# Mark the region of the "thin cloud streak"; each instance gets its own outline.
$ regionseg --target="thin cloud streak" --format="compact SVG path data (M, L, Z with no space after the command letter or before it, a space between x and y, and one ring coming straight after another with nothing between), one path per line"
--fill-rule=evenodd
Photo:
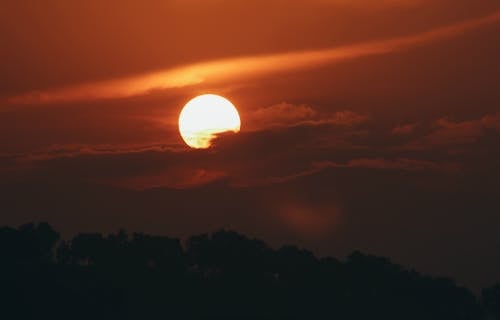
M292 71L312 68L347 60L370 56L386 54L456 36L469 31L491 24L500 23L500 10L492 14L478 18L438 28L433 30L412 35L399 37L387 40L373 41L346 46L326 49L234 58L204 62L137 76L44 91L33 92L9 98L7 102L11 104L41 104L83 100L90 100L124 98L146 94L154 91L206 84L213 84L244 79L288 71Z
M283 176L259 177L251 179L242 179L230 182L232 187L240 188L276 184L281 184L307 177L314 175L329 169L357 169L380 170L395 171L418 172L443 172L449 174L459 173L462 169L461 165L457 163L445 162L443 163L426 160L422 160L405 158L390 159L380 158L356 158L343 163L332 161L316 161L311 163L310 167L298 172Z

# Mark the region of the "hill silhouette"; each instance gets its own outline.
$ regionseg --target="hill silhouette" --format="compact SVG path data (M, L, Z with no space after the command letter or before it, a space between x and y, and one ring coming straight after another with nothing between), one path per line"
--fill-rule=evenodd
M122 230L114 234L81 233L66 241L47 223L29 223L16 228L0 227L0 318L6 319L251 319L500 319L500 284L484 289L480 299L467 289L456 285L451 279L427 276L393 263L387 258L369 255L356 251L342 261L332 257L316 258L312 252L293 246L284 246L275 250L262 241L250 238L232 231L221 230L211 234L196 235L188 239L183 246L179 239L138 233L129 234Z

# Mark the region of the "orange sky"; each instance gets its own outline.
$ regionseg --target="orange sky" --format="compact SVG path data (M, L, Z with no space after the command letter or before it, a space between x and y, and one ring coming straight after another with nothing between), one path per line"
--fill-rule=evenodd
M287 0L218 0L82 1L8 1L0 13L0 168L5 207L0 216L0 224L16 224L32 220L47 220L66 232L125 228L180 236L227 226L276 243L291 242L311 247L321 254L341 255L356 249L393 257L396 261L434 273L447 273L474 287L493 281L500 262L492 253L500 249L495 230L499 228L500 128L500 3L496 0ZM177 118L182 106L194 96L209 92L225 96L239 108L243 130L237 135L221 136L210 150L198 151L187 148L177 132ZM482 270L466 265L469 258L490 262Z

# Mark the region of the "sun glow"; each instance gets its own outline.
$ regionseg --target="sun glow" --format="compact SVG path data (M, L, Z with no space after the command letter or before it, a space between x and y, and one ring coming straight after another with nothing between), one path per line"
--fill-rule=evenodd
M240 118L237 110L233 104L228 100L220 96L211 94L205 94L194 98L185 105L179 117L179 130L182 137L186 144L192 148L203 149L211 147L211 142L218 134L226 132L239 132L241 124Z

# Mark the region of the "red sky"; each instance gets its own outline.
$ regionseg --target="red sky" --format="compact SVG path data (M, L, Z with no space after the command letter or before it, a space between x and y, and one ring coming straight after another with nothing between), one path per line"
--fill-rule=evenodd
M467 0L269 0L55 1L7 1L0 14L0 168L3 209L0 214L0 224L18 224L31 220L46 220L69 234L85 230L113 231L120 228L180 236L227 227L276 243L295 243L320 253L342 256L356 249L386 256L425 272L452 276L460 282L476 288L498 281L500 239L496 236L500 223L500 148L500 3L496 0L471 1ZM220 93L232 101L241 113L242 132L220 137L213 148L202 151L187 148L178 134L177 117L183 105L199 93Z

